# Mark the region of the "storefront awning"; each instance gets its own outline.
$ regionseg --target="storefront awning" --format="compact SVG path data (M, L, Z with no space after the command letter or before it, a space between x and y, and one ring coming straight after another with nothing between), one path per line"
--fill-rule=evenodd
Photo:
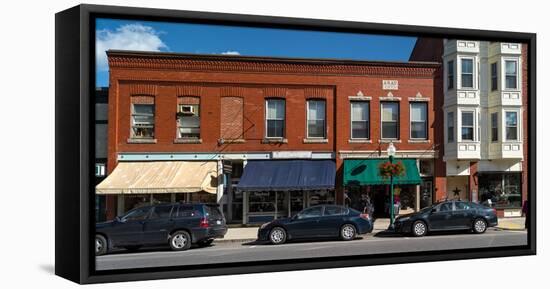
M384 178L379 173L379 165L388 161L388 159L361 159L363 160L353 159L353 160L344 160L344 186L363 185L377 185L390 184L390 178ZM400 176L394 177L394 184L420 184L421 180L415 159L395 159L394 162L402 162L405 169L404 174Z
M335 163L331 160L267 160L265 161L248 161L246 165L242 176L236 188L243 191L283 191L306 190L334 189L335 177Z
M216 193L217 179L217 163L212 161L155 161L151 162L120 162L109 176L96 186L96 194L147 194L170 193L187 193L204 191L214 194Z

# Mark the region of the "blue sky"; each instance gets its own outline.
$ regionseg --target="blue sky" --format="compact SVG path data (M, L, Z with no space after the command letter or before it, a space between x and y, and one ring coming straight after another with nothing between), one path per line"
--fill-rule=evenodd
M297 57L314 58L333 58L363 60L401 61L407 61L416 40L416 37L403 37L344 33L307 31L263 28L232 27L228 26L158 22L104 19L98 19L96 23L96 86L108 86L108 69L106 60L105 49L118 49L209 54L227 54L253 56Z

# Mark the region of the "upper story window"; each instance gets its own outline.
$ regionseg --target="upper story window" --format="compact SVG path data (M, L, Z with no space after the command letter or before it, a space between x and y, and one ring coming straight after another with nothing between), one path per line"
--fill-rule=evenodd
M185 139L200 139L200 105L195 103L193 104L178 104L177 122L177 126L178 138Z
M365 101L355 101L351 103L351 139L370 139L370 113L369 102Z
M491 114L491 141L495 142L498 141L498 113L496 112Z
M410 114L411 119L410 130L410 135L411 139L427 139L428 135L427 130L428 126L427 125L427 102L415 102L410 104Z
M518 73L517 66L517 61L513 60L506 60L505 63L505 88L508 89L517 89L517 71Z
M447 62L447 89L449 89L449 90L454 88L454 60L453 62L452 60Z
M285 124L285 99L267 99L266 102L266 138L284 138Z
M382 139L399 139L399 102L381 102L381 131L382 129L381 135Z
M323 100L307 100L307 138L326 138L326 102Z
M472 88L474 87L473 82L473 59L469 58L464 58L462 59L461 60L461 87L464 88Z
M139 138L150 139L154 138L155 114L155 104L132 104L131 127L132 128L131 133L131 138Z
M461 121L462 119L462 126L461 131L462 133L461 135L463 142L464 140L469 141L473 141L474 139L474 112L470 111L463 111Z
M454 117L454 113L452 112L448 112L447 115L447 142L449 143L453 143L454 141L455 132Z
M506 140L513 140L517 141L518 139L518 113L514 111L509 111L505 113L506 123Z
M497 67L497 63L495 62L496 63L491 63L490 67L491 77L491 91L494 91L498 89L498 76Z

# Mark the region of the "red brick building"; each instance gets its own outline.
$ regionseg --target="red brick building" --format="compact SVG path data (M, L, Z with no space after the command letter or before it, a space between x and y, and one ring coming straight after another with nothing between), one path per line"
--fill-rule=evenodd
M307 206L322 203L346 204L359 208L366 194L374 201L378 212L383 213L388 192L387 185L363 172L355 172L358 160L371 167L387 159L386 149L391 142L397 149L396 159L404 162L408 171L397 191L401 196L401 210L416 210L437 199L437 191L444 191L445 172L435 160L441 156L437 142L440 122L436 121L439 63L427 62L384 62L204 55L118 51L108 51L110 73L108 139L108 177L97 189L97 194L106 197L108 218L121 213L142 202L179 201L215 201L220 203L229 219L235 222L253 223L288 215ZM239 190L240 177L251 177L253 166L277 173L287 171L307 176L310 167L333 179L333 183L316 186L316 175L306 183L283 188L276 185L263 188L242 185ZM350 182L355 176L358 182Z

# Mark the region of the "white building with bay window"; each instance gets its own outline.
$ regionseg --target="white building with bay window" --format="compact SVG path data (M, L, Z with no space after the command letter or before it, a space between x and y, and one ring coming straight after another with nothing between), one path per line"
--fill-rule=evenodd
M521 177L523 156L522 127L522 85L522 55L521 44L462 40L445 40L443 57L444 77L444 139L444 158L447 170L447 197L464 199L491 203L498 208L503 209L511 215L518 214L521 207Z

